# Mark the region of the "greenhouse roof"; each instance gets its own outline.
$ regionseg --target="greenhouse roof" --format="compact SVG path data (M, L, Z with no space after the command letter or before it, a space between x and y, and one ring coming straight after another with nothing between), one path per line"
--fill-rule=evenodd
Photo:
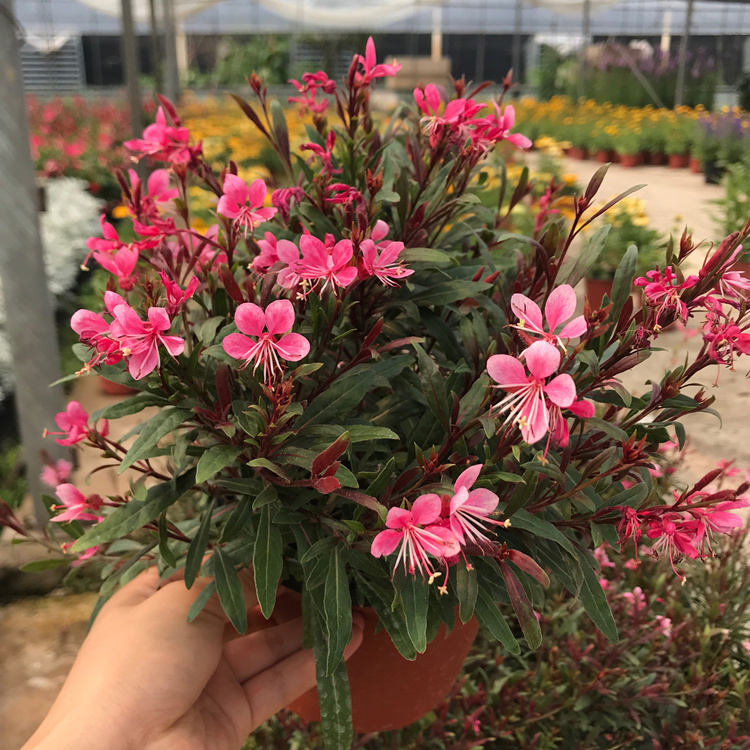
M282 32L296 33L349 30L412 34L432 32L436 8L440 8L442 33L476 34L513 34L516 22L516 0L446 0L441 3L429 3L424 0L360 0L355 4L338 0L175 0L177 15L182 16L186 32L192 34L224 34ZM119 34L119 18L111 13L121 4L114 0L16 0L15 7L19 22L30 32L50 36L63 32L78 34ZM679 0L591 0L591 33L597 35L630 36L655 36L667 30L677 37L684 27L687 2ZM521 31L525 34L581 34L583 3L579 0L524 0L520 16ZM695 0L692 28L693 35L750 35L750 11L747 0ZM147 0L133 0L140 32L147 32Z

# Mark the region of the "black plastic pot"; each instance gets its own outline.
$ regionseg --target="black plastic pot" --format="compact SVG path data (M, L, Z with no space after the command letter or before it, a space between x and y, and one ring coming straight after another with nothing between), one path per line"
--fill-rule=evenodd
M706 161L704 167L704 180L706 184L719 184L725 171L725 167L721 166L715 161Z

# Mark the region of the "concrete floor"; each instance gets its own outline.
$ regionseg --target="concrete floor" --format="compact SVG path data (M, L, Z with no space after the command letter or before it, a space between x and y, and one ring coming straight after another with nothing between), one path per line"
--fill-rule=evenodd
M28 600L0 609L0 750L18 750L42 719L59 689L84 635L89 613L95 598L85 595ZM710 201L721 196L721 187L704 185L702 176L661 167L626 169L613 165L600 192L602 198L614 196L634 184L648 183L638 195L645 200L653 225L664 231L672 231L677 215L693 229L696 238L718 240L711 218ZM735 372L722 371L719 390L711 388L717 371L706 372L702 380L708 392L716 392L716 407L723 416L723 427L712 417L700 414L687 423L691 449L686 474L695 479L715 466L717 459L735 458L743 472L750 462L750 388L744 367ZM675 331L663 334L657 343L664 348L625 379L627 387L636 388L680 361L686 350L693 350L700 345L700 337L686 338L683 333ZM78 382L74 395L90 413L118 399L101 394L92 377ZM88 491L108 494L124 490L128 485L127 475L118 476L113 468L89 477ZM578 175L584 185L599 166L593 162L569 161L565 169ZM81 484L99 459L95 451L82 454L77 480ZM122 434L146 415L142 414L119 421L114 429L115 435ZM42 556L27 550L28 545L11 546L4 544L0 554L29 555Z

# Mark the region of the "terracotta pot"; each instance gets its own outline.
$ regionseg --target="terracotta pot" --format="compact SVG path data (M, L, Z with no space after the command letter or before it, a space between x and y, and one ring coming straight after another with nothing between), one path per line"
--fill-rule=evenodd
M601 149L596 151L594 155L594 159L599 163L608 163L612 161L612 151L605 149Z
M703 172L703 166L701 160L696 157L690 157L689 166L691 173L699 174Z
M412 661L406 660L397 652L384 628L376 633L377 616L372 608L355 608L365 616L365 630L362 645L348 661L347 666L352 698L354 732L365 733L398 729L413 723L428 713L440 703L456 680L478 631L478 623L474 618L465 625L461 623L456 612L456 625L446 638L444 624L425 652ZM305 721L320 721L317 690L313 689L288 706Z
M688 158L687 154L669 154L668 159L669 167L675 169L683 168L687 167L688 163Z
M666 155L660 152L658 153L649 153L648 163L653 166L658 166L665 165L667 162Z
M102 392L109 395L131 395L139 392L138 390L129 386L111 381L99 375L99 387Z
M569 151L569 155L571 158L585 160L588 156L588 149L575 146L572 146Z
M613 279L599 279L585 278L585 295L589 302L591 309L600 309L604 295L608 295L611 299L613 284Z
M620 163L622 167L626 168L630 168L638 166L642 164L642 157L640 153L634 154L620 154Z
M621 156L617 151L613 151L612 156L612 163L617 164L621 163Z

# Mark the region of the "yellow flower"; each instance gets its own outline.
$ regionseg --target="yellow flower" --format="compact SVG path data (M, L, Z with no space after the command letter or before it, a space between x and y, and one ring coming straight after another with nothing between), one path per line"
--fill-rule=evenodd
M127 206L123 205L118 205L112 209L111 213L113 218L118 219L122 219L131 216L131 214Z

